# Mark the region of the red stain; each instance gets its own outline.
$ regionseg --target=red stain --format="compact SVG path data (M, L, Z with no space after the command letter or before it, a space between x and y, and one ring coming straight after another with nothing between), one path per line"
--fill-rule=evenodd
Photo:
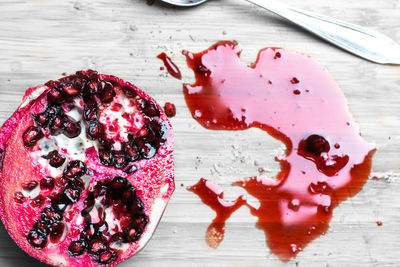
M252 177L233 183L243 188L260 201L260 206L256 207L249 206L252 214L258 217L257 226L265 232L267 243L272 253L285 261L295 257L308 243L327 231L332 214L332 210L342 201L358 193L362 188L368 178L375 148L361 138L357 124L349 111L345 97L328 73L307 56L277 48L267 48L260 51L256 63L249 67L240 60L241 47L234 42L219 42L207 50L196 54L185 51L188 65L195 73L196 81L193 85L185 84L183 89L187 105L193 117L204 127L211 130L243 130L254 127L262 130L286 144L286 152L284 156L276 159L280 164L281 170L275 179ZM222 215L218 216L219 209L218 202L222 197L222 191L202 190L194 191L208 205L217 211L218 223L222 223L228 218L233 211L229 210L229 215L222 209ZM202 180L195 187L208 183ZM295 90L308 93L297 94Z
M198 183L188 188L188 190L193 192L199 196L203 202L211 208L216 212L216 216L207 230L206 235L206 241L209 246L216 249L224 237L225 225L226 220L231 216L231 214L242 206L246 204L246 202L243 198L243 196L239 196L236 201L225 201L223 198L223 192L221 187L216 184L211 182L204 179L200 179Z
M380 221L378 221L376 222L377 226L382 226L384 224Z

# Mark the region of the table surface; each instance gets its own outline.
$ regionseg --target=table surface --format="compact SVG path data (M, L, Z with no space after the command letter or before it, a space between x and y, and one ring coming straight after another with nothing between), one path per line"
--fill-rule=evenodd
M175 135L176 190L151 241L140 253L120 266L236 266L240 265L297 266L400 266L400 256L400 67L377 65L353 56L323 42L266 11L241 0L212 1L196 8L184 9L156 3L150 7L142 0L84 0L80 1L22 0L1 0L0 8L0 125L4 122L18 106L25 89L59 77L64 73L73 73L77 70L92 68L104 73L114 74L141 87L163 105L167 101L175 103L178 115L171 119ZM174 79L160 69L161 61L155 56L164 50L183 71L183 82L193 82L193 75L186 66L181 50L201 51L219 40L237 40L243 48L242 58L245 62L252 63L259 49L270 46L299 51L312 57L330 72L347 97L350 108L360 126L363 137L368 141L375 142L378 149L373 159L373 172L381 179L370 179L358 195L342 203L334 212L329 231L306 247L298 257L287 263L282 262L269 252L263 232L255 227L256 218L251 216L247 208L243 207L227 222L225 239L217 250L207 247L204 240L205 231L215 213L200 202L198 197L185 189L203 177L213 180L223 185L227 199L234 199L241 191L228 185L240 178L257 175L259 167L266 168L268 177L273 177L279 167L272 157L283 153L282 144L260 130L252 129L241 132L208 131L192 119L184 101L181 81ZM400 0L308 0L304 1L284 0L288 4L328 15L377 30L400 42ZM0 230L0 266L44 266L18 248L1 225ZM376 221L382 221L383 225L378 227Z

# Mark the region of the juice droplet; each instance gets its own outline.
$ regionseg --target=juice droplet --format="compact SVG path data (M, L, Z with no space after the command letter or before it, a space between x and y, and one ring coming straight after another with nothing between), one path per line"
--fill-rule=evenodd
M162 60L167 70L171 75L177 79L181 80L182 76L180 71L179 69L165 53L161 53L156 57Z

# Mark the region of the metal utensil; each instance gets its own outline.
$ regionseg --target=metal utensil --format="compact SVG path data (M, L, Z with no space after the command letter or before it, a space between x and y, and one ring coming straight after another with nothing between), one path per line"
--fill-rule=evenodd
M264 8L292 22L327 41L345 50L358 56L377 63L384 64L400 64L400 45L395 42L387 36L371 30L352 24L329 17L292 7L273 0L247 0L247 1ZM173 5L187 7L200 5L208 0L161 0Z

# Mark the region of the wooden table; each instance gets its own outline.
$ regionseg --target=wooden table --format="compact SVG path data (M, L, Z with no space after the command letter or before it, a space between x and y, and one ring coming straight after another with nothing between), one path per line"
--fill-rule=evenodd
M0 8L0 123L4 122L18 106L26 88L60 77L63 72L69 73L88 68L115 75L132 82L152 95L161 104L169 100L177 105L177 116L171 120L175 131L176 191L153 238L145 249L136 256L125 262L121 266L315 266L400 266L400 67L376 65L353 56L325 43L275 16L244 1L239 0L223 1L211 1L204 5L186 10L157 3L150 7L140 0L84 0L80 1L32 0L1 0ZM266 247L264 233L255 227L255 220L245 206L232 216L226 227L226 236L220 247L214 250L206 246L204 239L205 231L214 214L208 207L202 204L197 196L185 189L203 176L224 185L227 199L233 199L243 191L230 187L230 183L240 178L257 175L260 167L265 168L270 178L278 171L278 165L272 158L283 153L282 144L257 129L240 132L222 132L205 130L192 119L183 98L181 81L172 78L160 69L161 61L155 57L159 52L166 51L183 71L183 82L193 82L193 75L187 68L180 50L201 51L220 39L237 40L243 47L242 59L246 62L253 63L258 50L267 46L276 46L299 51L311 56L330 72L347 97L351 111L359 123L363 137L368 141L376 143L378 150L373 160L373 172L380 175L386 173L386 178L369 180L362 191L355 197L343 203L336 209L328 233L314 241L295 259L286 264L278 260ZM284 0L289 4L342 19L378 30L400 42L400 0L308 0L304 1ZM19 249L9 237L4 227L0 227L0 266L44 266ZM383 225L378 227L376 221L382 221Z

